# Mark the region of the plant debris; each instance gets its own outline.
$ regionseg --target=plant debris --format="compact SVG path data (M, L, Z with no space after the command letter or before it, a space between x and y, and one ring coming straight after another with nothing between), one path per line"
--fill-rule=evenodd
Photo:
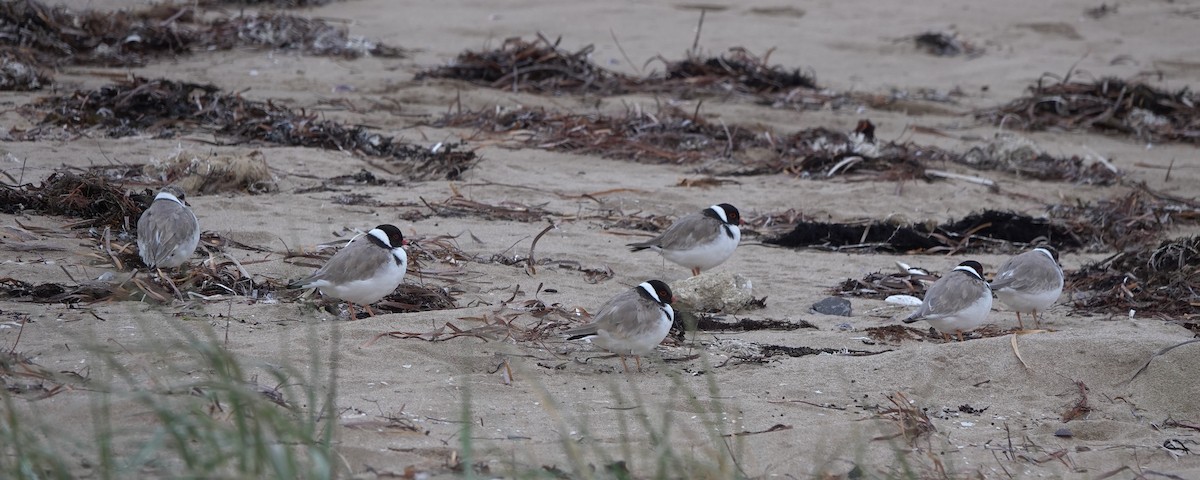
M84 219L71 225L73 227L109 227L122 231L128 225L133 225L156 194L148 189L141 192L127 192L125 188L109 181L106 177L91 173L78 174L67 171L59 171L53 173L37 186L28 184L15 187L0 183L0 212L11 214L30 212L45 215L53 215Z
M934 335L927 329L924 330L903 325L884 325L886 326L870 327L863 329L871 339L877 342L892 345L898 345L906 341L924 341L932 339L940 339L940 336Z
M984 49L966 41L960 39L957 32L944 32L930 31L915 36L913 39L918 49L935 56L946 56L950 57L964 55L974 58L983 54Z
M237 94L222 94L216 86L161 79L150 80L136 76L132 81L105 86L91 91L77 91L71 95L46 97L23 109L30 115L43 114L37 127L20 135L22 140L34 140L61 132L80 133L89 130L101 130L111 137L142 135L170 138L189 127L209 130L231 137L234 143L254 141L287 146L315 147L386 158L395 162L393 170L412 179L456 179L474 163L475 152L459 150L461 144L439 144L433 149L397 141L359 126L348 126L301 111L297 112L274 103L247 100Z
M634 92L651 93L670 91L684 97L700 92L723 94L765 95L802 89L817 90L813 75L800 70L768 65L769 51L761 58L741 48L731 48L727 55L703 58L691 51L684 60L674 62L658 57L666 66L665 73L642 78L620 73L597 66L590 59L595 47L590 44L572 53L559 48L561 37L552 42L539 34L535 41L527 41L517 37L507 39L495 50L479 52L467 51L461 54L450 64L418 73L415 79L442 78L457 79L492 88L546 94L571 94L590 93L607 96Z
M897 425L899 431L895 434L876 437L871 440L889 440L899 437L903 437L910 446L916 446L918 441L923 437L937 431L931 420L924 409L918 407L901 392L897 392L892 395L888 395L887 399L892 403L892 407L876 412L880 417L893 420Z
M789 331L799 329L815 329L819 328L805 320L791 320L787 319L781 320L768 318L760 319L741 318L730 322L721 317L710 315L703 314L693 316L696 320L694 328L699 331L718 331L722 332L735 331L742 332L746 331L769 330ZM688 321L677 316L671 330L680 334L692 328Z
M430 203L421 197L421 202L437 216L451 218L472 216L492 220L516 221L526 223L542 221L552 214L540 207L524 205L514 202L503 202L498 205L492 205L468 199L456 192L452 196L439 203Z
M787 69L778 65L772 66L767 63L773 48L760 58L739 47L729 48L729 54L707 58L702 58L690 52L684 60L673 62L660 58L666 65L666 72L661 80L650 79L647 83L669 86L676 83L684 85L690 90L698 88L709 91L739 93L756 95L785 92L795 89L818 89L814 74L804 72L799 69Z
M998 125L1037 131L1051 129L1111 132L1132 136L1147 141L1169 141L1200 144L1200 98L1186 88L1173 93L1168 93L1145 84L1110 77L1091 82L1069 82L1069 76L1058 83L1044 85L1040 82L1030 87L1032 94L1015 100L1001 107L977 112L976 116Z
M141 10L127 11L73 10L60 6L50 7L36 0L19 0L0 3L0 42L32 52L38 64L54 67L65 65L144 66L152 58L189 53L193 51L226 50L243 47L260 47L299 51L306 54L338 56L353 58L368 55L395 58L405 56L404 50L346 34L345 30L322 21L283 14L246 14L235 17L222 17L208 22L190 6L157 5Z
M539 35L538 40L530 42L517 37L505 39L496 50L480 52L466 51L461 54L450 64L418 73L415 79L441 78L458 79L493 88L551 94L572 93L599 93L605 95L626 93L635 80L628 76L601 68L591 62L590 57L594 49L592 45L585 46L576 52L567 52L558 47L561 38L553 42Z
M805 129L783 138L757 127L715 124L671 106L663 106L657 114L629 108L623 117L594 114L559 114L540 109L521 109L506 111L491 109L475 112L451 113L431 124L436 127L468 127L494 134L510 132L525 146L581 154L593 154L611 158L648 163L665 163L686 165L705 164L697 171L712 175L760 175L785 173L808 178L827 178L846 173L868 171L882 172L884 180L924 177L923 163L952 160L952 154L938 148L896 143L876 144L873 125L864 119L855 132L846 134L819 128Z
M34 58L26 52L5 49L0 51L0 91L28 91L39 90L50 83L50 79L41 71Z
M1200 235L1163 241L1157 248L1134 248L1087 265L1067 275L1067 284L1071 287L1074 311L1085 313L1103 313L1144 317L1158 315L1179 321L1192 321L1200 317L1200 294L1195 287L1200 284Z
M386 296L379 302L375 304L377 309L390 313L405 313L438 310L454 309L459 307L446 288L432 287L408 283L402 283L395 292Z
M452 112L429 123L438 128L472 128L481 134L501 137L520 146L646 163L661 163L696 166L695 170L713 180L681 181L678 186L709 185L718 182L713 176L789 174L804 178L825 179L852 174L866 174L881 180L956 178L969 180L995 187L995 182L929 169L927 165L955 163L978 169L998 169L1042 179L1097 184L1111 184L1119 178L1119 173L1078 158L1065 159L1044 154L1024 161L1003 163L986 155L990 150L979 148L962 155L939 148L911 143L884 142L874 137L875 125L866 119L861 120L853 131L844 133L818 127L801 130L788 135L780 135L764 128L711 122L693 112L689 113L673 106L661 106L655 114L635 107L627 108L624 115L557 113L540 108L492 109Z
M765 239L764 243L794 248L811 247L836 251L853 250L905 253L957 253L987 251L1016 251L1042 240L1062 251L1074 250L1082 247L1082 241L1074 232L1057 222L1016 213L986 210L983 212L969 215L960 220L931 227L925 224L898 225L885 222L857 223L853 224L817 222L804 220L797 223L792 231L781 236Z
M1044 152L1028 139L1011 133L999 133L990 141L983 145L973 147L962 155L955 158L955 162L980 170L995 170L1004 171L1023 177L1046 181L1063 181L1077 184L1110 185L1117 183L1123 174L1106 159L1087 160L1078 156L1066 157L1055 157Z
M150 178L156 180L156 184L174 184L183 189L185 193L204 195L228 192L244 192L252 194L262 194L277 191L278 187L261 150L254 150L246 154L235 154L199 153L180 148L160 161L156 161L144 167L145 175Z
M909 295L922 298L929 285L936 281L939 277L917 269L911 269L906 272L893 272L887 273L879 272L869 273L862 279L848 279L832 289L830 293L843 296L851 296L876 299L883 299L893 295Z
M1118 250L1123 251L1128 248L1148 244L1158 240L1168 228L1179 224L1194 225L1200 222L1200 202L1173 197L1152 190L1143 184L1139 184L1127 194L1083 204L1050 206L1049 217L1066 224L1082 241L1085 248L1092 251Z
M1062 415L1062 422L1066 423L1072 420L1083 416L1091 412L1092 409L1089 405L1087 394L1089 388L1081 381L1074 381L1079 398L1069 410Z
M763 358L767 358L778 355L784 355L792 357L799 357L813 355L825 354L845 356L871 356L887 352L892 350L877 351L859 350L840 348L816 348L804 346L795 347L779 345L759 344Z
M322 6L339 0L198 0L199 5L207 7L217 7L225 5L244 5L267 6L278 8L296 8Z

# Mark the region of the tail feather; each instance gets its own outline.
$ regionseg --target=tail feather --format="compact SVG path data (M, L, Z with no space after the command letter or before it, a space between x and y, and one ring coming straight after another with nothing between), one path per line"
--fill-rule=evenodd
M571 329L562 334L567 337L567 340L576 340L594 336L597 334L597 326L593 324L590 324Z
M632 243L627 245L633 253L634 252L652 248L653 245L645 243Z

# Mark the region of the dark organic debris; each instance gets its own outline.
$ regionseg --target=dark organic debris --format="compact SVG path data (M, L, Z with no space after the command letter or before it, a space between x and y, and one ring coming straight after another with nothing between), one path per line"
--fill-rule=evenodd
M403 50L347 35L345 30L322 21L281 14L249 14L236 17L220 17L210 22L188 6L158 5L135 11L72 10L62 6L50 7L36 0L16 0L0 3L0 43L31 51L39 64L55 67L67 64L117 66L144 66L151 58L189 53L193 51L224 50L242 47L260 47L294 50L313 55L333 55L353 58L367 54L388 57L404 56Z
M458 79L489 87L515 91L527 91L539 93L598 93L606 95L625 93L635 80L628 76L598 67L589 60L594 46L588 45L576 52L567 52L558 47L560 39L552 42L540 36L538 40L530 42L517 38L506 39L497 50L479 52L467 51L459 55L452 64L420 72L415 79L440 78Z
M134 225L155 194L148 189L141 192L127 192L124 187L109 181L106 177L90 173L78 174L67 171L60 171L52 174L37 186L30 184L15 187L0 183L0 212L11 214L29 212L45 215L54 215L84 219L71 226L78 227L109 227L121 231L128 225Z
M558 48L562 38L551 41L540 35L536 41L508 38L495 50L479 52L467 51L459 55L452 64L420 72L415 79L444 78L463 80L491 88L547 94L580 93L612 95L636 92L647 93L668 92L681 97L692 96L699 92L718 94L733 93L767 97L782 93L803 97L797 90L816 95L817 88L813 74L768 64L769 52L761 58L741 48L731 48L727 55L703 58L691 53L682 61L671 61L658 57L666 66L665 73L642 78L623 74L597 66L591 60L592 44L572 53Z
M795 248L812 247L838 251L851 250L882 251L904 253L925 253L970 252L994 250L1014 250L1043 240L1062 251L1078 249L1083 245L1076 233L1057 222L1016 213L987 210L981 213L972 214L957 221L930 227L924 224L899 225L883 222L848 224L800 221L791 232L779 237L765 239L765 243Z
M376 304L376 309L391 313L403 313L451 309L457 308L456 302L447 289L409 283L404 283L394 292Z
M993 140L985 144L973 147L962 155L955 158L956 162L976 169L1005 171L1023 177L1046 181L1064 181L1078 184L1109 185L1117 183L1122 178L1122 173L1106 160L1098 161L1088 161L1078 156L1066 157L1056 157L1046 153L1037 147L1030 141L1016 135L1004 133L997 134Z
M24 109L30 115L42 115L39 126L19 136L24 140L34 140L64 131L74 133L97 128L112 137L146 134L170 138L189 128L203 128L231 137L234 142L255 141L281 145L311 147L354 152L370 156L388 158L399 163L395 169L413 179L456 179L474 163L475 152L458 150L462 144L441 144L433 149L397 141L359 126L348 126L301 111L296 111L268 102L247 100L237 94L221 94L216 86L161 79L153 80L136 77L130 82L109 85L90 91L77 91L71 95L47 97Z
M113 287L106 283L98 282L72 286L53 283L32 284L14 278L8 277L0 279L0 298L38 303L66 303L89 302L107 298L113 294Z
M510 201L494 205L468 199L456 193L440 203L431 203L421 198L422 203L431 210L437 216L450 218L471 216L483 218L489 220L499 220L525 222L538 222L548 218L551 214L539 206L525 205Z
M1164 241L1155 248L1134 248L1085 266L1067 276L1068 290L1072 292L1073 306L1076 311L1084 313L1102 313L1127 315L1131 312L1140 317L1159 315L1179 321L1193 321L1200 317L1200 292L1195 287L1200 284L1200 237L1188 237Z
M984 54L984 49L976 46L970 42L961 40L956 32L941 32L929 31L913 37L915 43L918 48L930 54L938 56L951 56L966 55L970 57L974 57Z
M927 413L925 408L921 408L911 401L901 392L897 392L886 397L892 403L892 407L878 411L877 414L882 418L890 419L896 423L899 431L895 434L875 437L871 440L890 440L896 438L904 438L910 446L916 446L918 441L923 437L937 431Z
M207 7L218 7L226 5L244 5L267 6L278 8L289 8L312 7L325 5L339 0L199 0L197 4Z
M623 117L594 114L559 114L541 109L487 110L450 113L430 125L438 127L466 127L494 135L503 134L529 147L649 163L708 164L697 169L700 173L720 175L756 175L786 173L803 177L828 178L853 172L877 172L885 179L924 178L924 163L953 160L954 155L939 148L889 142L880 144L873 136L874 126L864 119L854 132L844 133L816 127L782 137L762 128L711 123L702 117L665 105L656 114L629 108Z
M1112 14L1116 14L1120 6L1116 4L1110 5L1106 3L1102 3L1101 6L1085 9L1084 13L1088 16L1094 19L1100 19Z
M554 151L600 155L606 157L650 163L694 164L716 157L724 157L726 150L740 150L743 143L762 143L754 132L734 127L727 129L669 106L654 114L635 109L628 110L624 116L617 117L598 114L560 114L540 109L520 109L505 111L490 109L474 112L451 113L431 124L437 127L468 127L493 134L521 131L524 145Z
M345 29L331 25L321 20L276 13L243 14L237 17L216 19L210 24L204 25L198 33L198 45L208 49L227 50L248 46L297 51L307 55L324 56L337 56L352 59L367 55L386 58L404 58L407 51L358 36L348 35Z
M941 338L930 334L928 329L924 330L903 325L884 325L886 326L870 327L864 329L868 336L876 342L893 345L897 345L905 341L923 341L931 339Z
M696 316L696 323L695 328L700 331L745 331L774 330L787 331L799 329L817 329L818 327L805 320L780 320L768 318L760 319L743 318L730 322L721 317L701 314ZM673 328L685 329L678 318Z
M957 411L961 413L965 413L974 415L978 416L987 411L991 407L975 407L968 404L965 404L958 406Z
M1154 191L1142 184L1126 194L1083 204L1052 206L1049 211L1050 217L1063 222L1078 235L1087 249L1095 251L1114 250L1123 251L1128 248L1147 244L1160 239L1162 233L1173 225L1194 225L1200 222L1200 202L1173 197Z
M863 279L847 279L838 286L833 288L830 293L837 295L882 299L892 295L908 295L923 298L927 286L937 280L938 276L932 275L923 269L910 267L903 265L899 271L890 273L876 272L866 275Z
M778 355L786 355L792 357L797 357L813 355L826 354L846 356L870 356L884 353L891 350L877 351L858 350L839 348L816 348L804 346L795 347L778 345L759 344L763 357L770 357Z
M38 67L35 59L27 53L19 50L11 50L5 49L0 51L0 91L26 91L39 90L50 83L50 79Z
M1074 419L1087 415L1092 409L1089 405L1087 394L1089 388L1081 381L1074 381L1079 398L1069 410L1062 415L1062 422L1066 423Z
M674 83L680 83L691 89L698 88L711 91L751 94L762 94L786 92L799 88L813 90L818 89L814 74L804 72L799 69L790 70L777 65L769 65L770 50L762 57L755 56L743 48L736 47L728 49L730 54L707 58L702 58L690 53L684 60L672 62L661 59L667 65L663 80L650 79L647 83L668 86Z
M1200 98L1186 88L1173 93L1168 93L1145 84L1113 78L1106 78L1089 83L1063 81L1045 86L1040 82L1030 88L1032 95L1020 98L998 108L977 112L976 116L996 124L1030 130L1044 130L1052 128L1066 130L1080 129L1129 135L1148 141L1170 141L1200 144Z

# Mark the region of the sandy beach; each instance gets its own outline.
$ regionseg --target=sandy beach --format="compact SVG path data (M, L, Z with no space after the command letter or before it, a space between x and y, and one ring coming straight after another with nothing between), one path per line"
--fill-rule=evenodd
M316 424L332 432L332 468L340 478L459 478L468 467L484 478L1200 478L1200 357L1197 343L1154 354L1196 337L1196 298L1188 315L1077 310L1083 294L1069 286L1035 331L1017 334L1015 316L997 301L984 331L961 342L942 342L920 321L901 338L883 338L867 329L894 326L913 308L851 295L852 316L823 315L810 310L844 281L897 270L897 260L942 275L967 258L979 261L988 275L1025 244L918 253L780 247L768 241L790 230L784 212L817 222L948 222L988 209L1046 218L1051 207L1119 199L1141 187L1195 204L1200 193L1198 143L1084 129L1017 130L973 115L1026 95L1034 83L1114 77L1172 92L1200 86L1200 1L1149 2L1107 5L1084 1L968 3L928 0L893 6L868 2L531 2L348 0L277 11L328 22L355 35L407 50L405 58L317 56L285 49L239 48L152 57L142 66L62 65L44 90L0 92L5 139L0 164L7 185L38 184L58 170L160 164L184 152L206 160L221 155L266 162L270 187L187 194L202 229L222 242L196 253L191 263L234 262L260 285L281 285L311 273L338 244L379 224L392 223L414 242L406 284L450 295L455 307L348 320L334 302L293 291L191 295L162 302L143 297L77 303L32 301L6 283L0 301L0 384L8 389L0 413L13 412L55 444L74 477L101 476L93 438L107 428L115 457L135 466L128 475L177 477L183 463L165 448L132 460L163 423L140 391L222 424L234 424L227 402L195 407L214 371L186 338L199 336L240 362L245 381L284 395L280 413L322 415ZM754 128L782 135L817 127L848 134L867 118L880 142L926 146L961 153L1011 133L1050 155L1111 163L1121 179L1108 185L1033 179L1015 173L932 160L925 168L989 180L992 186L959 179L895 178L865 169L842 175L732 174L769 147L757 146L720 158L723 144L695 146L697 161L676 162L567 151L579 138L553 145L539 123L502 130L438 122L451 112L527 112L663 119L670 107L712 126ZM691 272L648 251L631 253L625 244L648 238L670 220L724 201L736 205L748 224L734 257L704 275L737 274L750 281L764 308L705 314L723 321L778 320L789 329L693 332L667 339L636 373L589 344L565 341L559 334L616 294L649 279L684 282ZM40 124L46 110L24 109L41 98L101 88L132 76L201 84L374 132L430 151L450 146L475 156L460 174L345 150L242 141L192 121L171 129L116 136L101 128L74 130ZM811 74L819 86L804 98L834 98L807 108L732 91L660 91L540 93L416 75L452 63L461 52L496 50L511 36L534 42L539 33L570 54L592 45L587 62L628 77L651 78L691 50L703 10L697 51L717 57L736 47L774 64ZM0 279L73 286L132 273L111 263L98 227L71 228L74 218L25 212L0 215ZM954 32L972 53L937 57L917 47L912 38L926 31ZM1163 231L1133 250L1200 233L1195 216L1162 214ZM1061 265L1069 273L1119 252L1113 245L1062 250ZM134 0L92 0L87 10L138 10L148 4ZM200 12L211 17L255 9L228 4ZM333 180L368 171L376 184ZM778 347L817 349L818 355L789 356ZM131 182L134 192L163 186Z

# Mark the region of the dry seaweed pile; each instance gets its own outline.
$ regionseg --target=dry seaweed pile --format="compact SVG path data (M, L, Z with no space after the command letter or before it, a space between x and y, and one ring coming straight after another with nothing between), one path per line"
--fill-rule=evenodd
M457 308L456 302L447 289L407 283L399 285L397 290L376 304L377 309L389 313L403 313L451 309Z
M1071 130L1081 129L1125 134L1149 141L1173 141L1200 144L1200 98L1186 88L1174 93L1168 93L1147 85L1114 78L1106 78L1089 83L1065 81L1049 85L1038 84L1030 87L1033 95L1020 98L998 108L977 112L976 116L996 124L1032 130L1058 129Z
M888 273L880 272L870 273L862 279L848 279L832 289L830 293L837 295L879 299L883 299L893 295L908 295L923 298L928 286L940 278L921 269L901 268L901 271Z
M36 60L26 52L16 51L0 50L0 91L27 91L38 90L50 83L50 79L40 71Z
M404 50L346 34L345 30L322 21L281 14L250 14L204 22L192 7L164 5L133 11L72 10L61 6L50 7L36 0L16 0L0 3L0 48L16 50L36 60L35 64L53 67L69 64L115 66L143 66L152 58L214 49L225 50L242 47L264 47L299 51L305 54L339 56L350 58L371 55L396 58L404 56Z
M1016 251L1041 240L1062 251L1075 250L1084 245L1076 233L1060 223L1016 213L987 210L981 213L969 215L960 220L931 227L923 224L899 225L883 222L859 223L830 223L802 220L788 233L778 237L765 239L765 243L795 248L812 247L837 251L848 250L878 251L900 253L959 253L985 251Z
M989 210L967 216L960 220L939 225L921 224L899 224L888 221L833 223L813 221L802 216L794 216L794 225L789 232L766 238L764 243L796 248L807 247L835 250L856 250L917 253L1014 252L1036 244L1045 243L1061 251L1085 250L1092 251L1122 250L1156 241L1167 228L1179 224L1196 225L1200 220L1200 204L1153 191L1142 185L1126 194L1086 204L1048 206L1049 218L1036 218L1022 214Z
M491 109L447 114L430 125L437 127L466 127L493 134L509 132L526 146L580 154L594 154L609 158L651 163L696 164L721 159L727 160L700 168L703 173L723 175L759 175L785 173L804 177L827 178L854 172L880 172L883 179L924 178L924 163L951 160L953 155L939 148L890 142L881 144L874 136L874 125L863 119L854 132L842 133L822 128L807 129L782 137L760 128L737 125L714 124L674 107L663 107L656 114L631 108L621 117L598 114L562 114L539 109L520 109L505 111Z
M1049 209L1050 216L1066 224L1082 241L1085 248L1096 251L1111 250L1122 251L1130 247L1148 244L1159 239L1161 234L1174 224L1195 224L1200 221L1200 203L1172 197L1155 192L1142 185L1125 195L1099 200L1093 203L1076 205L1054 205Z
M444 78L463 80L486 87L544 94L585 93L612 95L636 92L646 93L670 91L682 97L694 96L698 92L721 94L734 93L762 97L763 101L774 102L778 93L802 91L811 92L817 89L813 74L766 63L770 53L760 58L741 48L731 48L728 54L706 58L691 53L683 60L674 62L658 57L666 66L665 73L644 78L638 78L599 67L589 59L595 47L588 45L575 52L559 49L561 38L551 41L540 35L533 42L511 37L494 50L478 52L467 51L459 55L452 64L420 72L415 79Z
M1072 297L1075 310L1087 313L1101 312L1123 316L1134 310L1139 317L1154 314L1161 315L1177 320L1188 320L1200 317L1200 291L1196 290L1200 282L1200 236L1163 241L1157 248L1132 249L1086 266L1068 275L1067 281L1074 293Z
M267 6L278 8L292 8L322 6L339 0L199 0L198 5L212 7L227 5L244 5Z
M0 212L11 214L30 212L45 215L54 215L84 219L71 226L109 227L120 230L134 223L153 198L154 192L147 190L140 192L127 192L124 187L111 183L106 177L90 173L80 174L62 171L52 174L37 186L30 184L19 186L0 185Z
M1122 173L1106 160L1087 160L1078 156L1066 157L1055 157L1043 151L1028 139L1008 133L1002 133L996 135L990 142L973 147L954 161L975 169L1004 171L1023 177L1049 181L1063 181L1080 184L1109 185L1117 183L1121 179Z
M970 57L976 57L984 53L984 49L960 38L957 32L943 32L929 31L912 37L917 48L935 56L950 56L966 55Z
M630 77L598 67L589 60L594 46L588 45L576 52L567 52L557 47L560 40L553 42L539 35L538 40L531 42L516 38L508 38L495 50L479 52L466 51L459 55L452 64L417 73L416 79L443 78L463 80L487 87L548 94L569 93L595 93L606 95L625 93L636 81Z
M832 131L821 127L802 130L768 143L767 147L773 151L774 155L761 156L755 160L743 160L741 169L722 173L738 175L749 175L786 173L807 178L828 178L855 172L877 172L880 179L891 180L926 178L926 164L933 162L942 162L952 159L953 154L936 147L922 146L910 143L879 142L874 135L875 126L868 120L860 120L854 131L847 133ZM770 135L760 136L769 140L775 140Z
M458 151L459 144L444 144L435 149L395 141L390 137L374 133L361 126L348 126L301 111L296 111L268 102L247 100L236 94L222 94L216 86L160 79L152 80L136 77L130 82L109 85L90 91L78 91L69 95L43 98L24 110L30 115L43 114L38 127L19 136L24 140L35 140L65 130L73 133L96 128L113 137L134 135L175 136L177 130L190 127L207 129L232 137L235 142L256 141L288 146L301 146L353 152L376 157L387 157L403 163L403 173L414 179L455 179L472 165L475 159L474 151Z
M521 131L525 145L549 150L585 154L594 154L610 158L656 163L693 164L715 157L727 157L727 152L744 149L744 144L759 144L758 134L739 127L725 128L707 122L673 107L665 107L656 114L630 109L621 117L602 115L560 114L540 109L522 109L500 112L492 109L476 112L451 113L433 123L436 127L469 127L492 133Z
M661 80L652 78L647 81L648 85L659 85L669 87L676 85L713 91L760 95L786 92L796 89L818 89L814 74L804 72L799 69L789 69L776 65L769 65L768 60L771 52L759 57L750 53L743 48L735 47L730 49L728 55L706 58L699 57L690 52L686 59L674 62L663 61L666 65L666 72Z
M324 21L283 14L260 13L218 19L198 30L194 48L229 50L241 47L264 47L273 49L297 51L307 55L326 56L336 56L351 59L369 55L387 58L404 58L407 54L403 49L390 46L358 36L348 35L345 29L328 24Z

